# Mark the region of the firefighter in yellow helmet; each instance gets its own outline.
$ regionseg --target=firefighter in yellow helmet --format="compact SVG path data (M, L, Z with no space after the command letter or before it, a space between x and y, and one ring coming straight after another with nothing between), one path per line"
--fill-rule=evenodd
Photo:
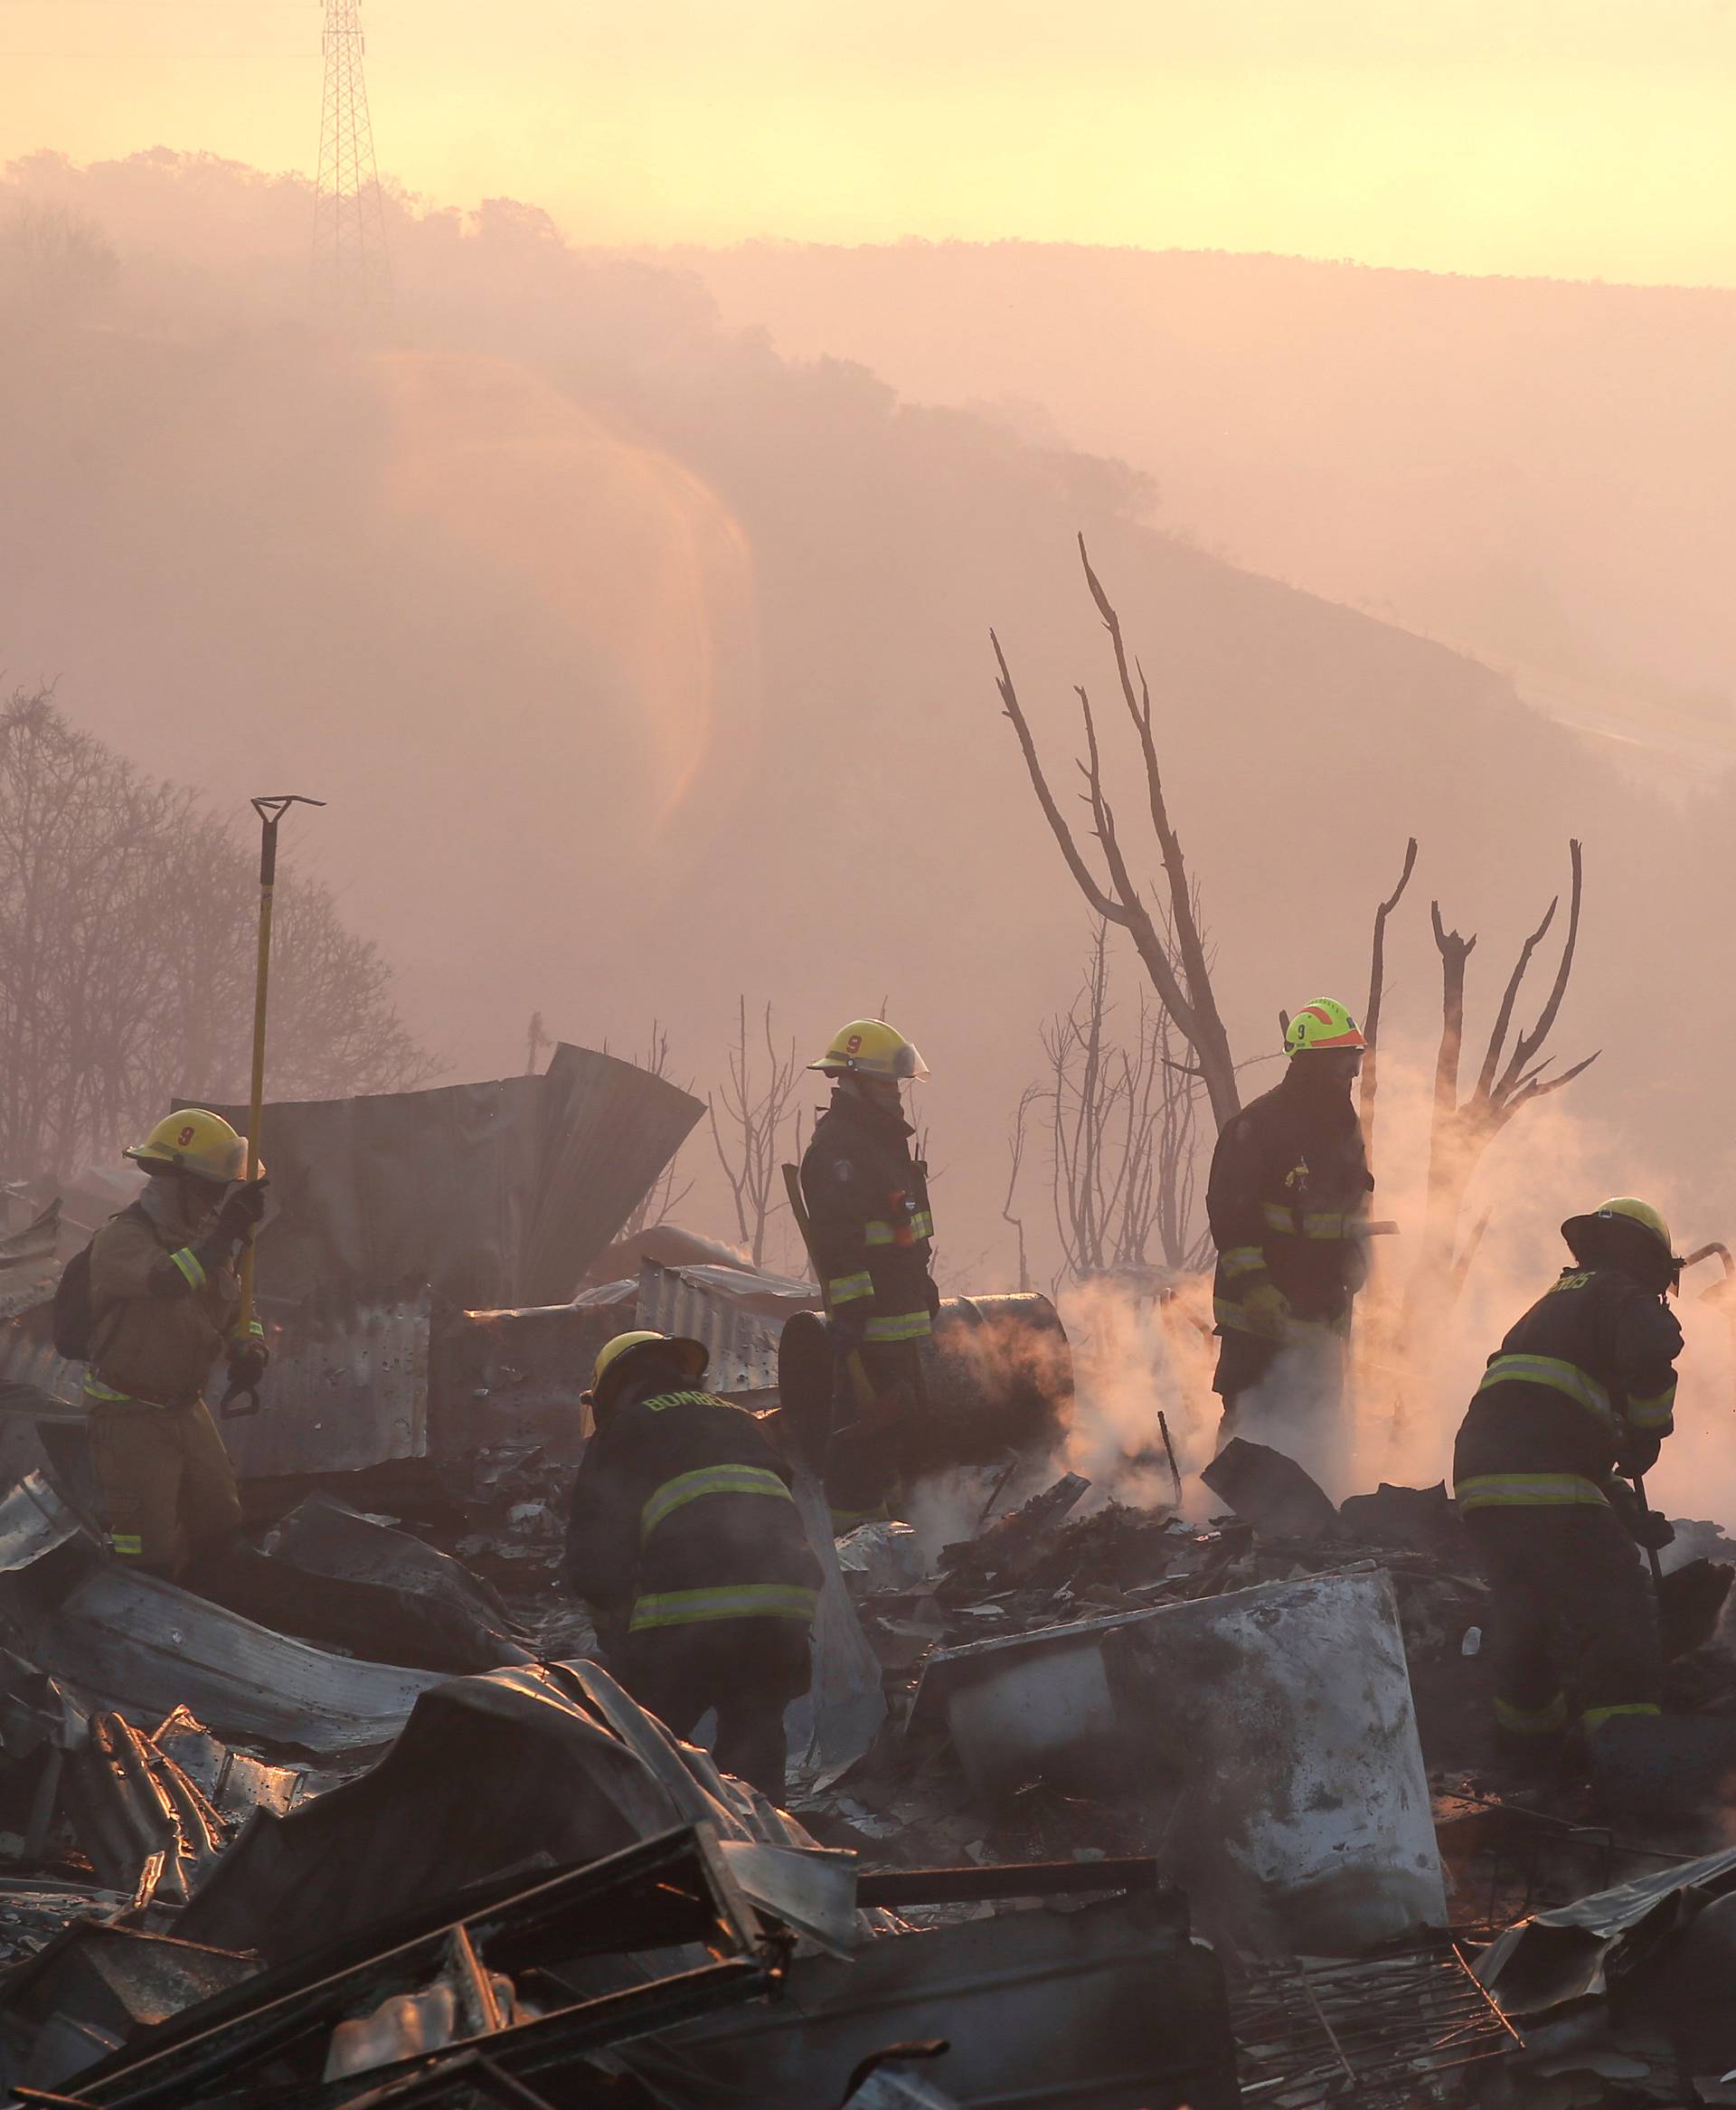
M1454 1461L1456 1502L1480 1549L1492 1585L1490 1619L1496 1727L1508 1758L1547 1771L1574 1718L1589 1733L1614 1716L1657 1714L1662 1669L1653 1597L1635 1543L1657 1549L1673 1536L1666 1520L1642 1508L1624 1478L1645 1474L1671 1431L1682 1331L1666 1301L1681 1272L1667 1224L1653 1206L1633 1197L1614 1197L1561 1226L1573 1263L1512 1328L1489 1362L1458 1435Z
M933 1233L926 1166L915 1155L901 1095L904 1083L926 1080L929 1072L914 1045L882 1020L854 1020L839 1029L824 1055L808 1067L833 1079L831 1102L817 1120L800 1169L801 1188L835 1350L833 1425L826 1468L826 1492L837 1530L886 1513L901 1480L901 1424L924 1401L920 1352L939 1302L930 1274Z
M175 1577L187 1588L267 1626L353 1650L369 1659L460 1674L530 1658L463 1604L405 1595L382 1585L314 1574L266 1557L246 1538L234 1469L203 1396L214 1361L226 1354L231 1380L242 1388L257 1385L269 1359L260 1325L239 1329L238 1250L264 1213L265 1177L246 1182L246 1142L221 1115L193 1108L168 1116L126 1154L149 1176L144 1194L99 1229L84 1255L84 1297L56 1296L56 1335L80 1335L76 1355L85 1360L89 1437L112 1551L123 1563Z
M717 1710L717 1763L776 1800L783 1797L786 1766L784 1708L810 1684L809 1635L822 1577L790 1489L790 1474L749 1412L703 1390L708 1353L698 1341L639 1329L613 1338L599 1353L590 1394L594 1426L574 1481L568 1526L565 1570L571 1587L625 1635L609 1650L610 1664L630 1693L677 1736L686 1737L707 1710Z
M1216 1142L1208 1187L1206 1215L1218 1254L1212 1296L1221 1351L1213 1386L1224 1401L1222 1441L1238 1433L1270 1443L1329 1478L1342 1437L1344 1357L1354 1296L1366 1278L1364 1227L1373 1185L1352 1090L1367 1044L1354 1018L1336 999L1320 998L1300 1008L1285 1035L1286 1070L1279 1083L1226 1123Z
M231 1538L242 1522L234 1471L203 1396L213 1362L226 1355L231 1374L243 1385L256 1383L269 1359L260 1327L241 1335L237 1252L263 1216L265 1179L245 1182L247 1143L221 1115L192 1108L166 1117L125 1154L150 1177L142 1196L99 1229L89 1250L89 1337L84 1385L92 1460L102 1491L112 1549L123 1560L167 1575L181 1574L198 1547Z

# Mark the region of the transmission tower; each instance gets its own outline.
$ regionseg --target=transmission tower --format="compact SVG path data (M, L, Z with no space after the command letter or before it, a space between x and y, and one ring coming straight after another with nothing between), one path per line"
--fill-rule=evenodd
M361 0L324 0L324 91L315 215L314 269L316 292L323 302L349 317L379 312L390 302L391 285L382 197L378 180L363 69L364 40L360 20Z

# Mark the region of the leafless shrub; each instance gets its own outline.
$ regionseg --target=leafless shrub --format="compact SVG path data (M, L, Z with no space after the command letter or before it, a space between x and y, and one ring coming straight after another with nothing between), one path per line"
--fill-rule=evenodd
M781 1053L773 1038L771 1005L766 1005L762 1025L767 1068L763 1083L760 1080L758 1047L750 1047L744 995L739 1001L737 1042L729 1058L729 1080L715 1097L707 1095L708 1118L719 1161L731 1189L741 1240L757 1266L763 1263L768 1223L781 1202L782 1134L803 1073L794 1041Z
M1043 1029L1048 1074L1021 1102L1021 1126L1031 1107L1043 1107L1050 1125L1054 1214L1066 1268L1075 1277L1156 1263L1179 1268L1199 1264L1202 1239L1194 1225L1198 1088L1194 1067L1177 1059L1177 1037L1166 1013L1142 989L1133 1031L1123 1039L1115 1033L1108 956L1108 925L1099 922L1080 992L1071 1007Z

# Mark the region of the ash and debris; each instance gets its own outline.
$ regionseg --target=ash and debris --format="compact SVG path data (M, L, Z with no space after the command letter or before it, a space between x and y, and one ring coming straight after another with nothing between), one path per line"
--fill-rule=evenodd
M1040 2099L1129 2106L1035 1989L1075 1982L1079 1942L1102 1942L1101 1995L1125 2018L1144 2003L1133 1983L1177 1987L1174 2013L1154 2000L1151 2039L1149 2085L1137 2102L1256 2103L1660 2105L1723 2099L1698 2075L1684 2093L1658 1982L1736 1879L1724 1805L1609 1815L1583 1778L1537 1787L1505 1775L1491 1741L1485 1586L1445 1489L1382 1488L1333 1508L1316 1489L1262 1509L1261 1460L1248 1447L1246 1508L1194 1524L1165 1507L1135 1507L1027 1456L990 1491L1038 1490L925 1558L923 1535L904 1522L867 1523L836 1541L837 1566L878 1676L886 1713L865 1747L845 1760L795 1759L783 1817L664 1734L595 1668L599 1637L561 1582L564 1514L574 1467L567 1447L527 1437L494 1443L393 1503L358 1483L352 1523L406 1534L457 1562L470 1610L517 1645L525 1667L421 1683L400 1736L326 1744L215 1732L183 1706L134 1717L36 1667L10 1609L0 1780L0 2054L14 2086L98 2104L107 2076L193 2018L245 2016L249 1985L356 1968L356 1991L324 2051L193 2085L175 2100L343 2102L419 2044L431 2071L469 2056L448 1929L413 1987L390 1993L358 1964L358 1923L461 1922L495 1868L522 1887L487 1925L541 1924L540 1887L632 1840L619 1881L666 1888L652 1847L696 1821L747 1851L831 1849L832 1911L756 1868L759 1934L741 1936L731 1967L765 1991L788 1969L817 2014L854 2011L839 1971L872 1971L880 1944L918 1933L939 1958L892 1999L881 2043L1004 2038L1020 2067L1052 2051L1078 2082ZM961 1753L946 1705L920 1698L938 1669L1134 1630L1180 1608L1292 1604L1307 1585L1389 1585L1431 1813L1448 1923L1322 1950L1273 1944L1269 1916L1200 1871L1175 1761L1099 1774L1061 1757L983 1782ZM1681 1647L1670 1662L1666 1722L1731 1726L1736 1772L1736 1636L1723 1609L1736 1547L1713 1525L1682 1522L1673 1554ZM714 2086L760 2081L723 2014L656 2030L553 2102L701 2105ZM1548 1912L1684 1871L1641 1927L1598 1925L1628 2001L1556 1986ZM645 1952L601 1964L528 1950L541 1975L490 2010L505 2058L552 2001L569 2014L647 1975ZM830 2048L817 2024L813 2042L762 2045L767 2103L834 2103L876 2047ZM985 2097L970 2053L887 2061L848 2099L947 2105ZM453 1831L455 1801L503 1810L501 1844L472 1866ZM276 1930L330 1916L331 1947L274 1954ZM1028 1968L1019 2018L973 2006ZM558 1719L552 1754L516 1717L529 1696ZM607 1746L610 1820L598 1821L596 1763ZM378 1912L357 1908L354 1885L385 1885ZM1736 2064L1703 2016L1697 2043ZM919 1991L950 1972L939 2009Z

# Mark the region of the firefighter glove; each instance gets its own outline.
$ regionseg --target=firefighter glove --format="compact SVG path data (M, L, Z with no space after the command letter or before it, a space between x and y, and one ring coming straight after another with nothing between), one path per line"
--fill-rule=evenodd
M1625 1477L1629 1479L1650 1471L1659 1457L1662 1438L1655 1434L1647 1435L1628 1430L1622 1438L1618 1455L1618 1471Z
M240 1186L225 1198L218 1212L216 1229L219 1235L231 1241L240 1241L249 1236L262 1218L265 1210L267 1180L262 1178Z
M262 1339L250 1339L231 1345L228 1358L228 1367L231 1386L238 1391L246 1391L257 1388L270 1363L270 1350Z
M1277 1340L1285 1337L1290 1314L1289 1301L1268 1275L1262 1274L1241 1292L1239 1301L1249 1320L1249 1330L1262 1338Z
M1675 1535L1673 1525L1663 1513L1654 1509L1646 1509L1639 1511L1630 1528L1631 1534L1639 1547L1649 1551L1660 1551L1674 1542Z

